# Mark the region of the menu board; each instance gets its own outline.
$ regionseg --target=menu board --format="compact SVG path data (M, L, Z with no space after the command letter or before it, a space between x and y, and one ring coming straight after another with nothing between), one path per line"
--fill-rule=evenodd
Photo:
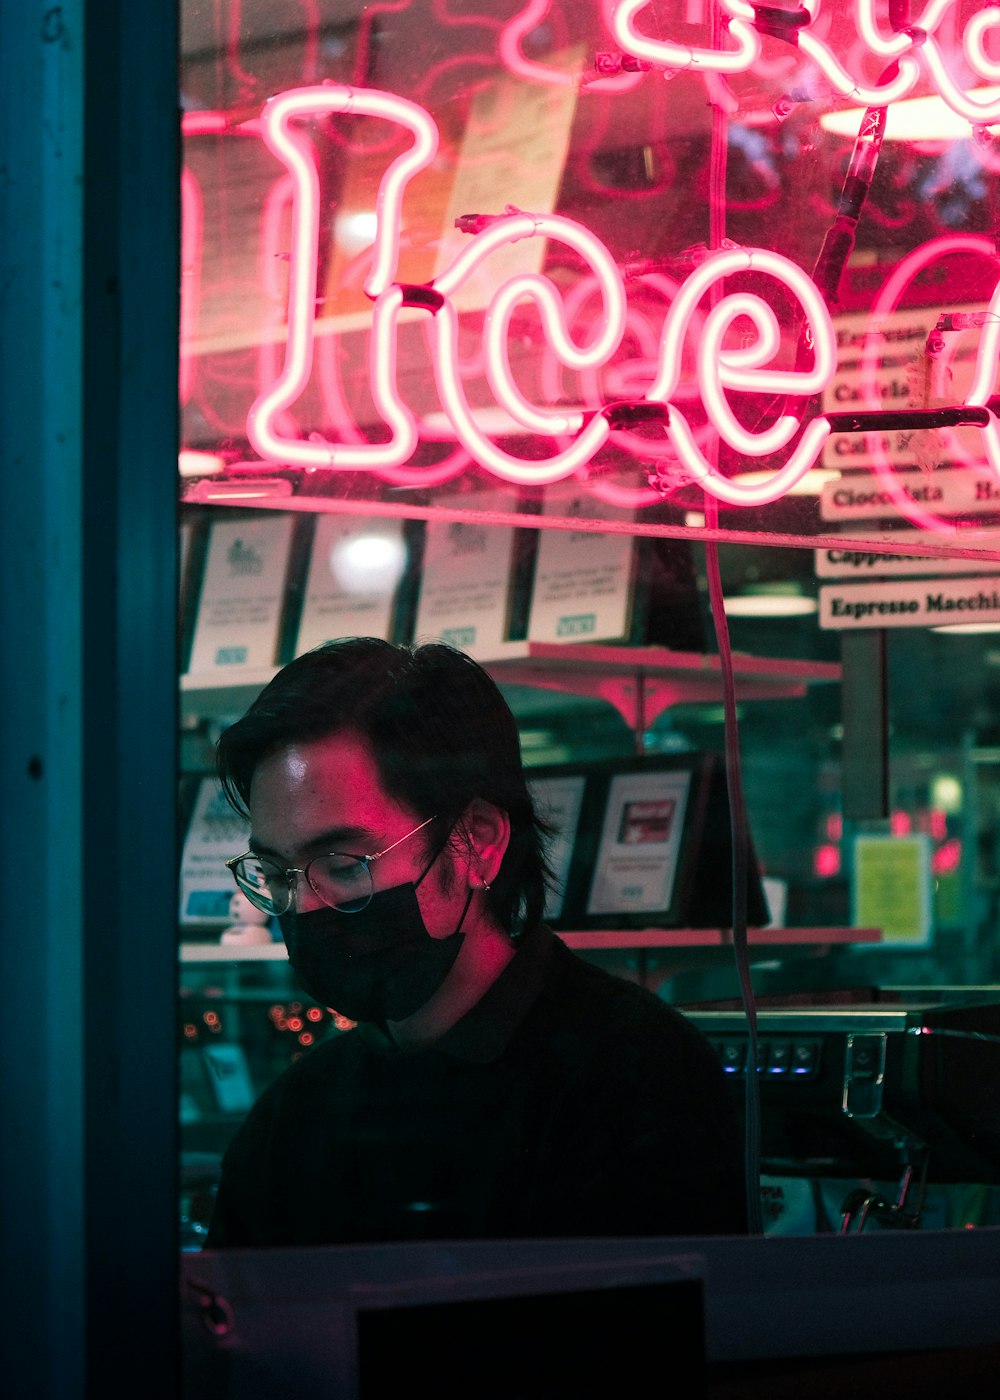
M453 645L481 662L503 656L507 646L515 581L515 527L480 524L474 521L434 521L427 523L420 591L414 628L415 640L419 643L437 640ZM491 509L513 511L517 508L515 493L490 493Z
M527 637L534 642L562 643L566 642L628 640L631 629L634 598L637 542L632 535L544 528L540 530ZM544 513L573 516L583 513L583 503L573 494L549 488Z
M182 852L179 921L182 926L229 923L230 904L238 889L225 865L226 860L246 850L250 826L228 803L217 780L205 777L199 785Z
M337 637L368 636L391 640L395 602L407 555L402 521L325 514L316 518L303 604L294 654L298 655Z
M291 515L262 515L256 519L216 521L211 528L195 625L189 671L228 680L241 671L273 666L277 659L293 528Z
M610 782L587 911L588 915L663 914L671 905L692 775L691 770L661 771L636 771L617 774Z

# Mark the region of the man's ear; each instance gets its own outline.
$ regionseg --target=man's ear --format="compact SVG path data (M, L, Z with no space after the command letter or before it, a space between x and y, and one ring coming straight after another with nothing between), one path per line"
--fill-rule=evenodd
M463 822L469 842L469 857L468 880L473 889L492 884L497 876L510 839L510 821L507 812L486 800L477 798L470 803L463 814Z

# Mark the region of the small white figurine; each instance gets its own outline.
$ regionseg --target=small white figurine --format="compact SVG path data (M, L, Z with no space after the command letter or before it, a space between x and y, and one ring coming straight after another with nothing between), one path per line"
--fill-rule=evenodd
M268 944L273 942L269 926L270 916L253 905L240 890L231 897L229 908L229 917L233 922L223 930L220 942L227 945L249 945Z

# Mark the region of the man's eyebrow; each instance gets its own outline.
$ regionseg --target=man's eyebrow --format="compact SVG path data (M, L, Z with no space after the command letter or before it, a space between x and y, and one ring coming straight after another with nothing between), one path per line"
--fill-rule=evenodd
M377 849L378 843L374 833L367 828L339 826L320 832L301 847L302 851L317 854L333 852L362 855L369 854L371 846ZM248 843L249 850L257 855L270 857L280 862L284 857L274 848L251 837Z

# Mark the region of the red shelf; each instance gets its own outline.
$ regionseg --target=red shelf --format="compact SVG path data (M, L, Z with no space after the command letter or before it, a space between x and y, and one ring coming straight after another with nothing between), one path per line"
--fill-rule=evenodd
M603 699L617 708L631 729L642 732L666 708L681 703L718 701L722 693L722 668L718 654L674 651L665 648L528 642L512 646L506 657L483 663L497 682L553 689ZM800 698L810 684L838 682L843 672L839 663L764 658L734 652L731 663L738 700Z
M637 949L709 947L729 947L734 943L730 929L673 929L619 930L570 931L559 935L569 947L580 950ZM833 944L880 943L883 933L877 928L821 927L782 928L768 927L748 929L748 944L753 946L784 945L823 946Z

